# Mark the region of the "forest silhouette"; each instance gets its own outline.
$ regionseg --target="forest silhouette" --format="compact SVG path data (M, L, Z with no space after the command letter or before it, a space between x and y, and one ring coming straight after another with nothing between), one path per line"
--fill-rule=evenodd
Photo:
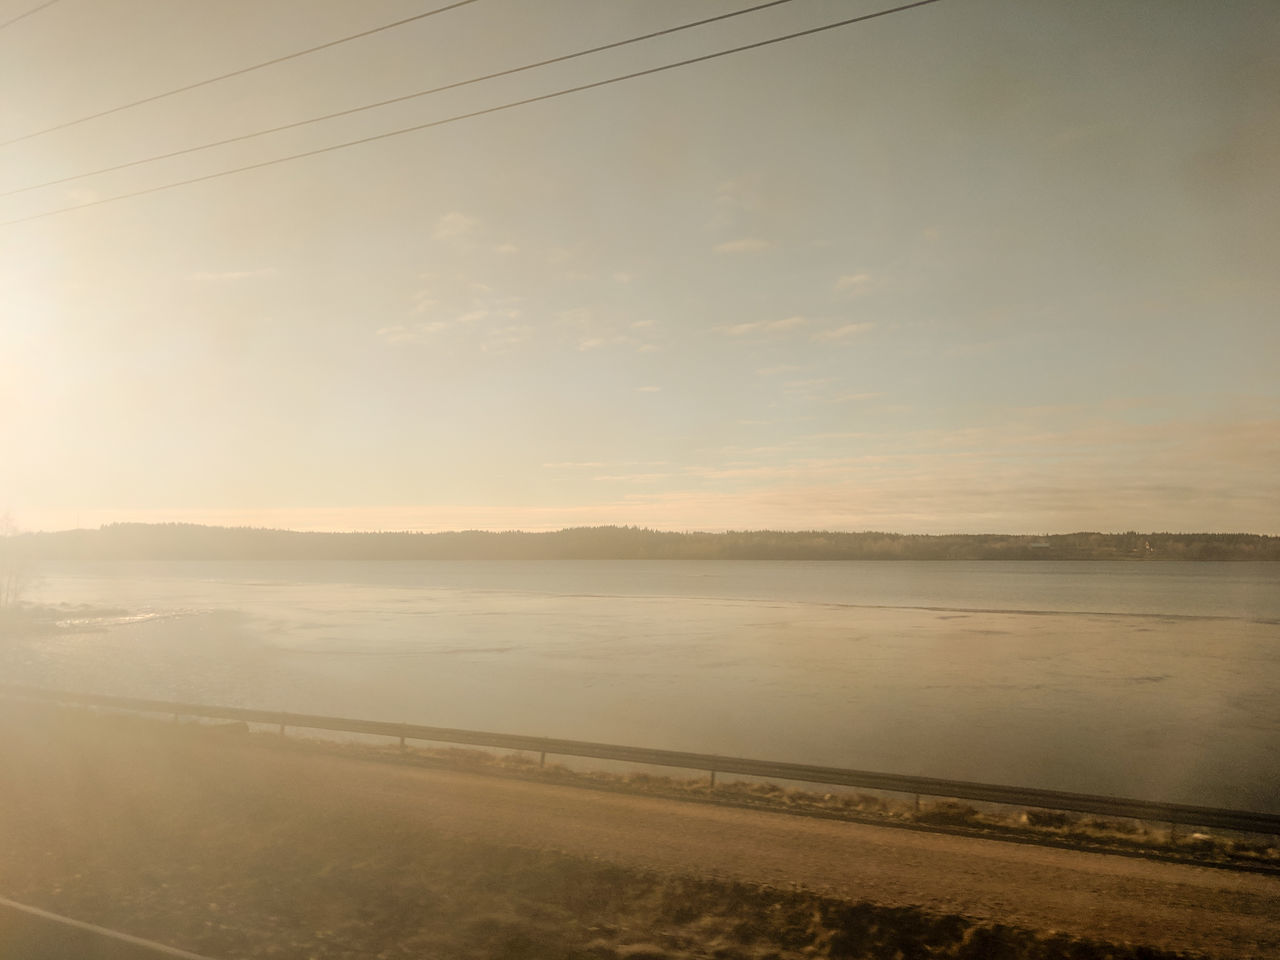
M1078 533L1043 535L903 534L880 532L779 531L673 532L626 526L577 527L551 532L305 532L271 529L174 524L116 523L99 528L17 535L24 555L32 559L67 560L479 560L600 559L723 560L1280 560L1280 537L1239 533Z

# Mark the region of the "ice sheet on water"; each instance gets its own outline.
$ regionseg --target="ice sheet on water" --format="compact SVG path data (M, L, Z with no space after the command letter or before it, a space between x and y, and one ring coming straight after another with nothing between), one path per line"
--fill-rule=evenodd
M1263 620L1276 604L1275 567L1221 571L1205 564L1132 570L1129 565L613 563L299 565L292 580L282 565L170 568L61 579L49 571L40 589L50 601L85 602L116 619L88 643L45 636L0 650L0 670L75 689L634 744L1230 806L1275 793L1266 769L1280 747L1280 718L1273 692L1280 683L1280 630Z

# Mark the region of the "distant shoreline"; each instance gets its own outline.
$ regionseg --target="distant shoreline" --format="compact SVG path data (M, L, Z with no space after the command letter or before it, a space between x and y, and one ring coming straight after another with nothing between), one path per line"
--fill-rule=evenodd
M442 533L381 532L331 533L175 524L112 524L97 529L21 534L1 544L31 560L552 560L886 560L949 560L1280 561L1280 536L1238 533L1080 533L1037 535L962 534L900 534L883 532L747 531L681 533L615 526L573 528L547 533L466 531Z

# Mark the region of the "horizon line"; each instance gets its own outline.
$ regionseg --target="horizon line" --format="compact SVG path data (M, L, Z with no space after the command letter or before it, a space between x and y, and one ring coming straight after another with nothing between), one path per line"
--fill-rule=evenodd
M51 535L82 532L93 533L116 527L180 527L197 529L327 536L441 536L465 534L547 536L580 530L622 530L683 536L722 536L732 534L805 534L838 535L873 534L898 537L1055 537L1089 535L1116 536L1241 536L1277 539L1280 535L1237 530L1097 530L1082 529L1054 532L1041 531L1017 532L992 530L978 533L947 532L907 533L885 529L865 528L856 529L751 527L708 529L677 529L628 524L590 524L560 527L555 529L483 528L476 527L442 530L427 530L419 528L327 530L304 530L285 527L209 524L186 521L112 521L92 527L16 531L17 536Z

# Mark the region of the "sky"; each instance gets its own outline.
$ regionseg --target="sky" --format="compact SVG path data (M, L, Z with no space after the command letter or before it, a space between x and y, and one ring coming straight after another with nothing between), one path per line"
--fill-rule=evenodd
M1271 0L950 0L673 70L170 189L154 188L455 116L884 9L864 0L801 0L635 45L281 132L19 193L14 190L431 88L746 7L750 0L479 0L428 18L0 147L0 513L25 530L169 521L332 530L546 529L621 523L673 530L816 529L946 533L1158 530L1280 532L1280 7ZM60 1L0 28L0 139L5 141L444 6L409 0ZM36 6L35 0L0 0L0 24Z

